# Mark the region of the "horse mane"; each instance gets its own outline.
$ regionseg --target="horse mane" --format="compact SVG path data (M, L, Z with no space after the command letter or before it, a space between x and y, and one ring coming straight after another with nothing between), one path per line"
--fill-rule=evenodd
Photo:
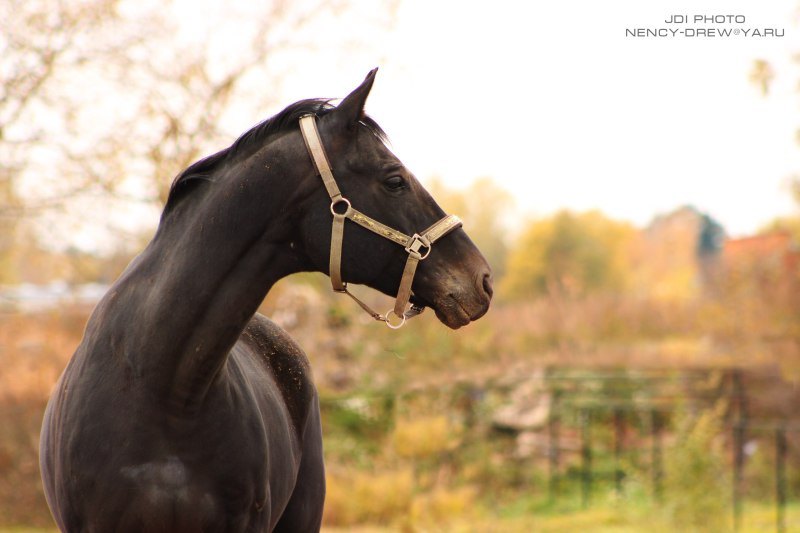
M290 105L275 115L263 121L244 133L229 147L203 158L192 164L176 176L171 185L164 212L171 210L187 193L201 183L213 182L212 174L224 164L245 153L249 155L262 146L270 138L298 127L299 119L306 114L313 114L320 117L329 113L335 108L331 103L331 99L303 99ZM387 136L380 126L370 116L364 115L360 122L383 142L387 142Z

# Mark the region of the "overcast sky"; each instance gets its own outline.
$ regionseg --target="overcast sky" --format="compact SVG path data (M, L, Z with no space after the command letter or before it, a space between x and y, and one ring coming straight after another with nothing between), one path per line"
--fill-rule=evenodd
M794 0L763 2L586 1L530 2L495 0L491 2L447 2L432 0L401 0L395 30L374 35L374 48L357 50L334 61L321 50L301 60L286 82L287 101L310 96L344 96L376 64L381 68L367 108L389 133L396 152L422 180L438 175L454 187L488 175L513 194L524 214L545 215L559 209L601 209L609 215L643 225L656 215L689 203L717 218L733 236L751 233L776 216L794 209L785 183L800 167L800 151L794 139L800 120L797 89L800 71L792 56L800 52ZM754 59L769 59L777 75L766 99L748 79ZM340 41L355 32L370 32L369 17L363 13L347 24L325 27L321 40ZM676 37L626 37L626 29L683 29ZM691 37L692 30L740 29L738 37ZM695 23L694 16L735 15L745 22ZM783 31L784 37L753 37L754 29ZM665 23L673 15L688 16L688 24Z

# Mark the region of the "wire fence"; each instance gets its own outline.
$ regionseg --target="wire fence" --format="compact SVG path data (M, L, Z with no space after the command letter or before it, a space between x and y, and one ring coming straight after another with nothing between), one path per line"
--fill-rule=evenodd
M548 491L552 499L558 498L567 479L563 472L562 457L565 450L561 438L566 420L579 433L580 483L581 504L586 508L590 505L596 476L608 473L598 471L594 460L598 443L594 428L610 425L613 488L621 496L624 486L625 470L622 466L626 454L648 452L650 493L657 504L664 494L664 439L676 413L698 412L721 404L725 411L723 429L728 432L731 475L731 505L734 530L740 531L746 495L744 475L747 459L759 442L772 445L774 458L772 488L774 492L776 532L786 531L786 509L790 496L787 480L790 436L800 436L800 426L789 416L764 416L764 408L751 412L750 400L755 390L749 390L744 378L748 372L742 369L674 371L652 371L642 376L622 370L608 370L603 372L577 373L568 369L549 369L546 387L554 397L547 424L549 476ZM749 376L756 390L777 383L773 378L761 383ZM632 430L638 438L629 438Z
M800 446L800 412L794 413L793 405L800 405L800 391L786 381L773 369L710 368L632 370L621 368L593 368L549 367L535 376L537 393L548 398L547 415L542 424L532 430L539 437L536 451L546 468L546 495L553 501L578 491L581 506L589 507L601 484L622 496L634 463L640 484L646 484L652 501L657 505L664 501L666 477L675 473L666 471L665 454L676 446L677 422L681 417L696 417L710 410L720 413L720 439L724 440L722 461L729 470L731 519L735 532L742 529L743 508L750 499L765 500L764 484L759 485L757 494L748 488L747 469L756 447L772 461L769 484L775 506L775 530L786 531L786 511L788 503L796 501L800 478L796 455ZM396 418L403 405L413 403L417 397L424 396L441 406L459 405L468 426L497 406L497 397L508 399L528 377L520 376L515 380L463 383L341 398L323 399L323 404L346 406L362 409L364 404L374 404L382 421Z

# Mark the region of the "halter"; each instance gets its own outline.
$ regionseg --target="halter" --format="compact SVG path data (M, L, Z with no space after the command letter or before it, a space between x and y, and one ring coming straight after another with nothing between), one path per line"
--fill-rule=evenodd
M407 308L412 293L411 288L418 263L429 256L433 243L462 225L461 219L454 215L448 215L438 221L420 234L416 233L410 236L376 221L353 208L349 200L342 196L334 178L317 129L315 116L310 114L300 118L300 127L305 143L315 167L331 199L330 210L333 217L329 271L333 292L346 294L354 300L369 314L376 320L384 322L389 328L398 329L409 319L424 312L424 307L413 304ZM398 290L394 307L382 315L376 312L350 292L341 276L341 261L345 218L399 245L403 246L408 255ZM392 325L389 317L393 313L401 322ZM343 206L345 211L340 213L336 211Z

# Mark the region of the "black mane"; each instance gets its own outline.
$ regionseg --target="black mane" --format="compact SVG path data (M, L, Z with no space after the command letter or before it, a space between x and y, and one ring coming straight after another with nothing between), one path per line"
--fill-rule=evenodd
M335 108L331 103L331 99L305 99L291 104L277 114L263 121L244 133L229 147L197 161L178 174L171 185L165 211L169 210L189 190L194 187L187 186L212 181L211 174L224 163L243 153L251 153L273 135L286 132L298 126L299 120L303 115L312 114L320 117L325 115ZM382 141L386 142L387 136L380 126L370 117L365 115L360 122Z

